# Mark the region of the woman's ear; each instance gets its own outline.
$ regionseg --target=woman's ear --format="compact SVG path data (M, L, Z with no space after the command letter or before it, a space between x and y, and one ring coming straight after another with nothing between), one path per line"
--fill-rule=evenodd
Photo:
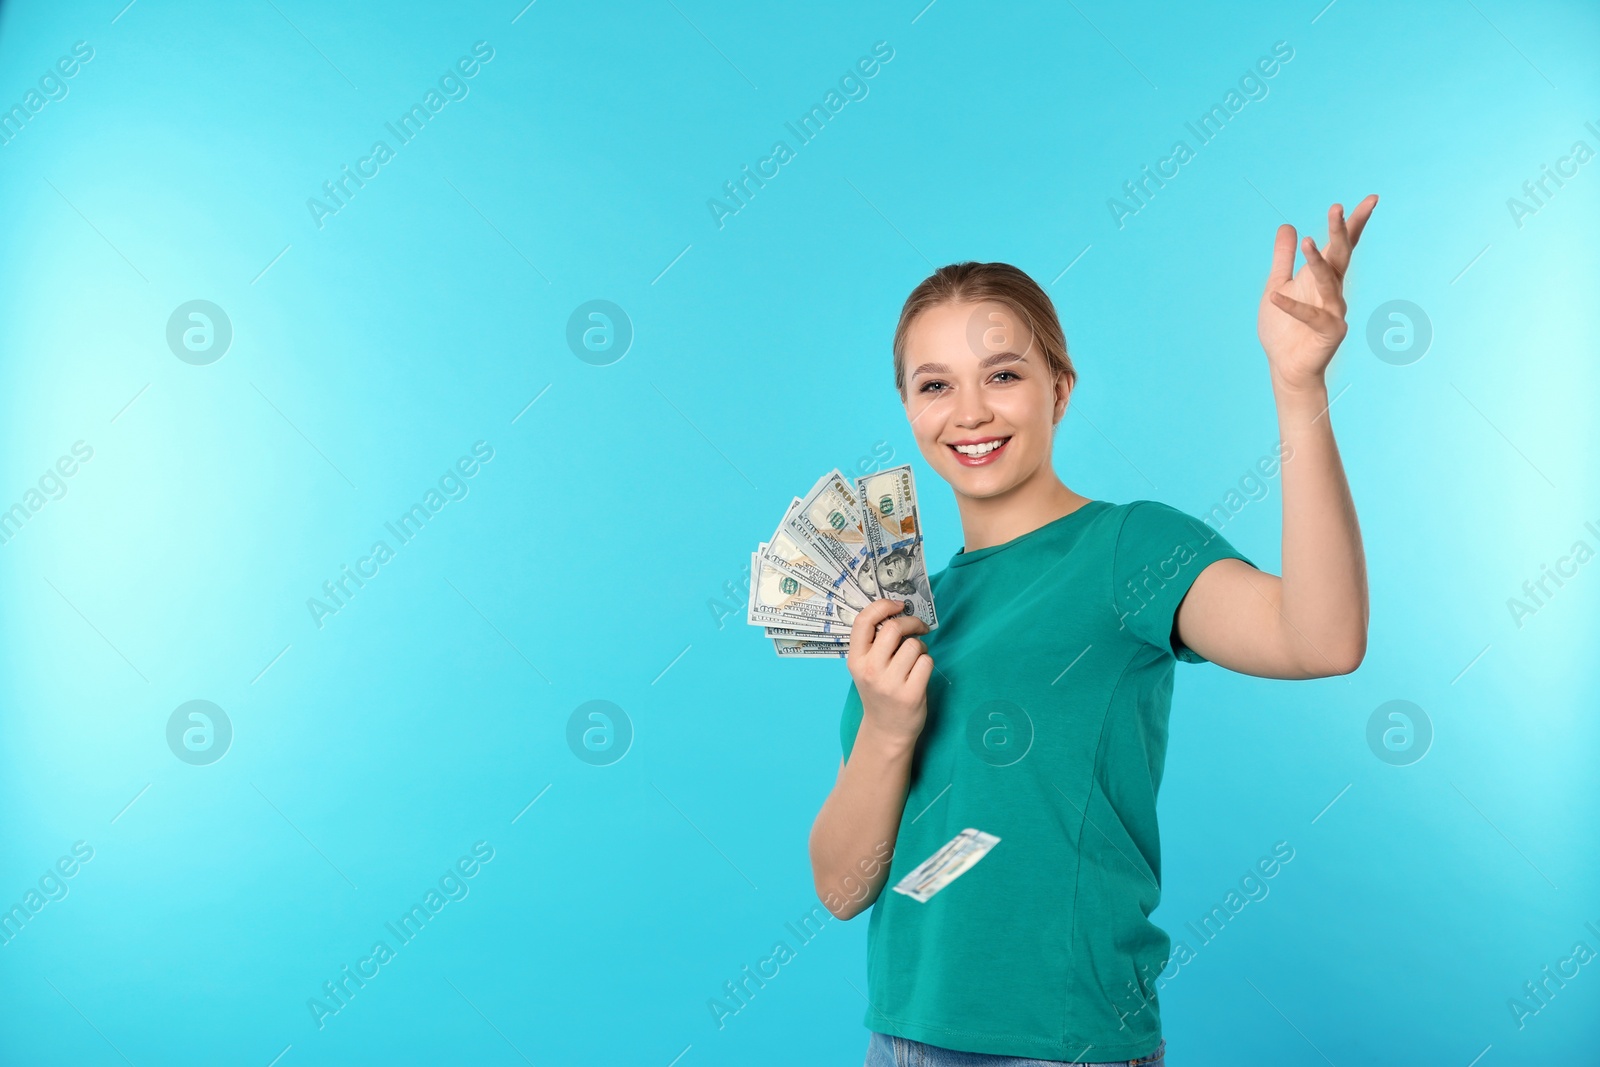
M1063 418L1069 402L1073 384L1065 372L1059 372L1055 380L1055 404L1053 424L1058 424Z

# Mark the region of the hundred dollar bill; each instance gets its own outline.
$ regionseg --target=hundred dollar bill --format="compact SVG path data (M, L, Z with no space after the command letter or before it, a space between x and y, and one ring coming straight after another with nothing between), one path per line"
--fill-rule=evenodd
M834 595L777 570L764 558L764 544L752 556L752 578L748 606L747 621L752 624L842 631L848 633L856 612Z
M830 567L847 576L866 602L878 599L878 594L862 523L862 518L854 489L838 470L834 469L820 479L785 517L783 527L797 542L816 551Z
M1000 839L996 836L971 828L967 828L901 879L892 889L924 903L982 859Z
M911 465L902 465L856 479L857 497L861 502L864 533L870 556L878 596L905 600L911 605L907 613L917 615L932 631L938 624L923 552L923 541Z
M859 609L867 606L870 602L849 576L833 567L830 560L816 550L804 545L787 532L788 517L798 508L801 502L797 497L790 510L763 551L774 567L816 587L833 593L846 603Z
M819 640L848 645L850 638L850 630L810 630L788 627L765 626L764 635L770 638L790 638L810 641Z
M828 620L819 621L815 619L784 617L775 624L765 622L758 624L763 626L767 637L792 637L800 639L816 639L825 637L848 642L853 625L842 621Z
M801 657L823 657L842 658L848 655L848 644L824 641L814 641L785 638L775 638L774 642L776 653L780 658Z
M843 614L829 617L800 616L781 614L767 616L763 622L765 636L772 638L786 638L848 642L852 627L853 613L846 622ZM770 569L776 565L767 553L768 545L763 542L752 556L751 575L759 576L763 567ZM815 588L802 576L792 574L806 590L816 592ZM754 601L756 591L753 578L750 599Z

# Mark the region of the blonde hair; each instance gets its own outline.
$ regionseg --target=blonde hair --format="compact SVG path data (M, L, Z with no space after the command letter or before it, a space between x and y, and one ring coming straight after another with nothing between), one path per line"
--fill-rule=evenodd
M966 261L941 267L914 288L903 306L893 340L894 379L897 391L903 398L905 393L905 344L910 327L917 315L930 308L948 303L995 301L1005 305L1028 325L1052 375L1066 374L1069 388L1073 386L1077 376L1055 308L1048 294L1025 272L1007 263Z

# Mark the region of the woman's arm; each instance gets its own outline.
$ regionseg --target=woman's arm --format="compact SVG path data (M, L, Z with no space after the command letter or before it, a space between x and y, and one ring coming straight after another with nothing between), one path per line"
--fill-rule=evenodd
M1365 656L1369 608L1364 556L1354 506L1333 435L1324 371L1347 331L1342 285L1353 249L1378 198L1370 195L1354 210L1347 227L1340 204L1329 209L1329 241L1321 252L1309 236L1303 244L1307 264L1294 276L1295 230L1286 224L1277 231L1272 268L1258 314L1258 332L1268 358L1285 460L1281 469L1283 500L1282 578L1270 575L1234 558L1213 563L1195 579L1175 618L1180 641L1209 660L1241 673L1278 678L1320 677L1353 672Z
M842 760L838 779L814 822L809 844L815 885L820 900L832 915L847 920L874 904L887 878L907 792L913 743L871 735L864 720L848 761Z
M862 701L863 715L848 761L842 760L837 782L815 819L808 843L817 893L827 910L837 918L848 919L874 904L887 877L908 790L912 757L927 714L926 688L934 663L915 634L928 632L926 624L913 615L904 615L905 602L881 599L861 611L853 625L847 662Z

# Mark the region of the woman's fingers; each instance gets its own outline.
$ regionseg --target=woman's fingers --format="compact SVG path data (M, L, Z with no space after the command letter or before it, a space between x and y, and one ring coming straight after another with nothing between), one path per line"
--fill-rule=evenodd
M1325 255L1326 259L1341 278L1348 266L1352 246L1342 205L1336 204L1329 208L1328 239Z
M1304 251L1306 259L1306 266L1311 272L1325 305L1337 304L1342 300L1339 277L1334 268L1316 247L1314 240L1308 237L1304 242Z
M1353 250L1378 200L1377 194L1368 194L1346 218L1341 205L1332 205L1329 210L1327 247L1317 253L1332 267L1336 277L1341 279L1347 271ZM1274 253L1266 288L1273 289L1292 278L1297 236L1294 226L1285 223L1279 227L1275 238ZM1308 251L1306 257L1308 266L1313 260ZM1304 252L1306 243L1301 241L1297 244Z
M1324 309L1297 300L1275 291L1269 295L1279 308L1311 326L1320 334L1331 336L1336 335L1336 331L1331 323L1343 321Z
M858 613L852 628L848 659L878 670L885 668L905 637L911 634L928 632L927 624L915 616L904 614L907 606L903 600L879 599Z
M913 667L925 653L925 645L915 637L907 637L901 643L889 661L887 672L893 679L903 682L909 675Z
M879 624L904 610L904 602L880 598L858 612L851 630L850 648L854 651L859 651L864 654L871 648Z
M932 657L924 651L913 665L907 678L907 683L925 692L935 666Z
M1378 201L1378 195L1370 194L1357 205L1351 213L1347 226L1350 244L1353 248L1358 241L1360 236Z
M1280 226L1275 236L1274 253L1266 284L1268 290L1274 289L1279 285L1292 279L1295 256L1295 242L1296 232L1293 226L1286 223Z
M882 671L887 671L894 656L913 634L927 632L927 624L913 615L898 615L883 623L868 654L868 663Z
M933 663L933 656L924 652L910 667L910 672L906 676L906 683L920 693L928 692L928 680L933 677L933 673L936 668Z

